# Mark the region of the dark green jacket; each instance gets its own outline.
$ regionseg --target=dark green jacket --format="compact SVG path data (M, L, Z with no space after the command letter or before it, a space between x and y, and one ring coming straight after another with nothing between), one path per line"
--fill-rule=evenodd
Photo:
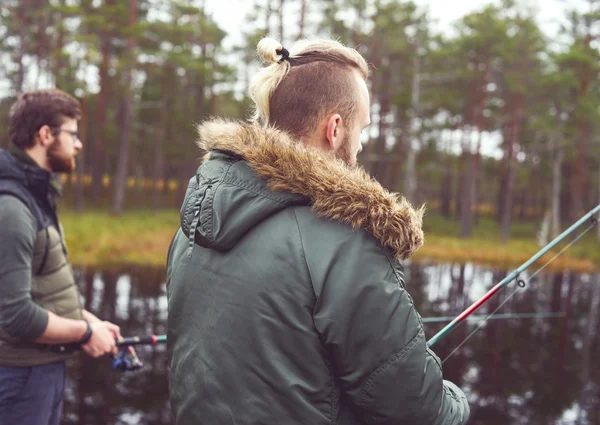
M213 122L202 125L200 147L211 153L190 183L181 212L181 225L169 249L167 286L169 315L168 326L171 402L177 425L208 424L323 425L328 424L457 425L466 423L470 411L464 394L454 384L443 381L440 361L426 346L423 327L404 282L402 265L398 260L410 256L423 242L422 213L383 189L359 169L350 169L339 161L302 147L280 132L242 124Z

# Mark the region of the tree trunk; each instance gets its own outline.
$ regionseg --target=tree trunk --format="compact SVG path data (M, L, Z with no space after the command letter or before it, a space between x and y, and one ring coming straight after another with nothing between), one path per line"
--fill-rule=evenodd
M508 241L512 220L513 202L513 198L515 175L515 166L512 157L508 165L506 188L507 191L504 196L504 203L502 206L501 235L501 241L503 245Z
M419 128L418 130L419 123L418 123L420 107L420 77L421 59L419 55L420 44L417 35L414 48L413 61L412 91L411 98L411 114L409 126L410 132L406 149L406 171L404 191L405 196L412 204L416 203L416 187L417 183L416 174L416 153L415 149L419 142L418 138Z
M37 91L40 87L40 81L41 71L44 67L42 59L38 56L36 56L36 61L35 59L36 64L35 69L36 70L33 89Z
M503 157L499 165L498 171L500 180L498 188L496 212L496 219L500 226L502 222L505 200L505 195L507 191L508 171L507 163L509 162L509 152L508 147L510 139L509 125L504 125L502 133L503 141L502 140Z
M452 178L453 178L451 165L450 163L450 159L448 159L446 165L445 175L442 180L441 185L441 191L440 198L441 196L440 212L444 218L449 219L451 215L452 187Z
M77 156L76 180L74 206L75 211L79 212L83 211L84 199L84 181L83 181L85 174L85 148ZM80 99L82 116L80 122L79 127L80 139L84 145L87 139L87 124L88 120L87 115L87 104L85 96Z
M506 193L503 194L503 198L501 226L501 241L503 245L508 241L512 219L513 193L515 174L514 154L515 148L518 142L518 135L521 118L520 117L519 101L516 102L516 108L511 108L514 112L512 117L509 135L508 143L506 147Z
M386 146L386 142L389 131L388 115L391 107L389 95L387 91L382 93L379 99L380 110L379 112L378 135L377 139L371 142L372 146L369 150L368 155L369 171L377 181L382 182L384 166L385 162L381 159L385 157ZM389 86L390 76L389 67L381 74L381 81L384 87Z
M561 198L562 170L562 165L564 157L564 151L557 139L555 142L555 149L552 170L552 193L551 208L552 212L551 227L552 228L551 233L553 239L557 237L560 233L561 213L560 209L561 205L560 198Z
M520 204L519 213L519 220L524 220L527 218L528 198L527 193L528 195L527 189L523 189L520 193L520 197L519 206Z
M216 113L216 104L217 98L215 90L215 85L214 81L211 81L209 89L209 116L214 116ZM214 70L216 67L216 62L215 55L214 51L211 60L212 64L210 68Z
M563 220L572 221L572 210L571 208L573 192L572 190L561 190L560 197L560 219ZM573 182L572 161L564 161L562 169L562 180L567 188L571 188L574 183Z
M586 159L587 155L586 142L588 138L588 124L584 118L577 119L577 131L575 164L573 192L572 217L574 220L584 214L584 210L583 204L584 190L587 182L586 173ZM582 99L587 94L587 82L583 81L580 96Z
M301 39L304 38L305 24L306 16L308 12L308 0L301 0L300 11L299 31L297 39Z
M600 168L598 171L598 201L597 201L600 205ZM596 225L597 237L600 242L600 224L598 225ZM600 214L596 214L596 218L599 219L600 219Z
M472 229L472 214L475 186L474 178L476 173L475 155L471 151L471 128L464 133L465 141L463 145L464 154L466 159L465 164L468 169L463 171L461 201L461 209L460 207L462 226L461 231L461 235L464 239L470 237Z
M280 0L278 13L279 17L279 41L284 44L284 16L283 9L285 1L286 0Z
M190 90L194 91L195 89L196 95L194 100L195 114L195 119L199 120L203 120L205 112L206 86L206 72L203 68L198 74L196 79L191 84ZM202 60L205 64L207 60L207 44L203 42L199 41L201 45L201 50Z
M94 203L98 203L102 189L102 179L104 171L104 158L105 154L104 143L104 139L108 93L109 88L108 75L110 48L110 40L108 34L104 33L101 39L101 62L99 68L99 80L100 90L96 107L96 114L94 152L91 163L92 167L92 199Z
M127 182L129 149L131 136L131 131L133 115L133 98L132 75L135 64L134 49L135 39L134 32L134 28L137 18L137 4L138 0L129 0L130 27L131 33L128 42L127 55L128 64L125 76L125 81L123 105L123 122L121 128L119 154L117 172L115 178L115 192L112 211L114 215L122 214L124 202Z
M543 247L548 244L548 238L551 222L552 216L550 211L548 211L543 218L541 224L539 232L538 230L537 238L538 246Z
M64 45L65 29L63 22L64 17L61 13L58 18L57 29L58 34L56 39L56 43L53 50L56 57L53 68L53 73L56 87L64 89L68 81L64 72L66 68L65 57L63 54ZM61 0L59 4L63 8L65 5L65 1Z
M398 191L401 185L401 165L403 154L404 141L401 134L396 137L395 143L390 153L390 156L392 159L388 166L388 170L389 170L386 182L386 187L390 190L395 192Z
M271 4L271 0L266 0L265 13L265 35L270 35L270 20L272 11Z
M18 6L15 18L18 23L19 30L19 51L17 59L17 71L15 85L15 91L17 96L23 91L25 78L25 70L24 59L27 53L27 38L28 25L26 15L25 17L26 8L22 6Z
M469 164L470 168L468 173L465 178L465 185L466 193L463 194L463 204L461 209L462 217L462 225L461 234L462 238L469 238L472 232L473 216L473 210L475 198L477 167L477 158L476 154L469 154Z
M157 186L158 182L162 181L164 185L163 188L155 187L153 195L153 209L156 210L162 206L163 200L163 195L168 186L164 170L164 166L163 143L167 140L168 124L168 116L167 112L171 110L170 105L170 97L168 91L168 85L169 77L171 74L169 65L167 65L162 81L162 97L164 104L160 111L160 130L157 137L154 138L154 173L153 178Z
M455 198L455 209L454 214L456 222L461 219L464 200L464 192L466 188L466 176L465 169L468 162L468 155L463 145L463 151L460 156L459 163L458 167L456 171L457 177L456 191Z
M484 66L479 80L473 91L474 106L473 115L475 123L475 127L478 133L478 138L475 152L471 156L469 177L466 179L467 187L466 199L463 203L462 214L462 226L461 237L466 238L471 237L473 218L473 207L477 207L477 187L478 173L480 158L480 150L482 134L484 127L484 111L486 95L486 86L488 71L487 58L477 64ZM469 140L469 151L470 149L470 138Z

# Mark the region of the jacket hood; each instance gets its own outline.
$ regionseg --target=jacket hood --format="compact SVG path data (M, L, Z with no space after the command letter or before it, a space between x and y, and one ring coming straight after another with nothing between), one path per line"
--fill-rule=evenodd
M181 212L181 225L186 235L194 234L198 243L221 250L229 250L250 229L269 216L291 205L310 205L319 216L348 224L354 229L362 228L371 234L394 253L396 259L405 259L414 253L423 243L422 220L425 208L414 209L404 197L386 190L360 167L350 167L332 155L308 148L291 138L288 134L273 128L266 128L244 123L215 120L200 124L198 146L208 154L195 177L191 180Z
M0 180L13 180L29 188L34 193L38 195L44 195L48 190L50 185L51 175L49 172L35 165L31 165L18 159L7 150L0 149Z
M0 179L9 180L16 180L22 182L24 182L26 178L26 174L24 170L19 165L15 157L7 151L3 149L0 149Z

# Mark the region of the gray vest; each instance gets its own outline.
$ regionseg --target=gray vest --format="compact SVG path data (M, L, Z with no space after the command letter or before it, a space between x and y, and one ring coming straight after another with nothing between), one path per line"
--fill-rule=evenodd
M75 282L72 269L63 250L63 246L61 234L54 226L50 226L38 232L34 247L32 266L33 273L41 268L40 272L34 275L31 284L31 294L33 301L42 307L60 316L73 319L82 319L82 308L79 289ZM4 329L0 328L0 364L8 366L29 366L49 363L66 360L71 354L57 353L49 351L46 345L18 341L9 335ZM45 256L45 263L41 265Z
M30 169L23 181L7 180L0 180L0 193L10 194L18 198L29 208L37 223L37 233L31 265L32 269L31 296L35 303L59 316L74 319L82 319L82 308L79 289L75 282L75 278L67 257L67 251L61 226L57 219L53 202L44 191L38 190L44 185L39 180L45 176L37 176L34 169ZM49 350L47 345L20 341L9 335L6 330L0 327L0 364L7 366L31 366L66 360L71 355L63 353L55 353Z

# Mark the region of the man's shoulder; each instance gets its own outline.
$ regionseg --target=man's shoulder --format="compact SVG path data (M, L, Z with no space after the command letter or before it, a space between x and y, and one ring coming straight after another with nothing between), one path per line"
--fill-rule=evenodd
M301 233L309 237L318 239L322 243L326 244L332 242L350 239L356 243L362 243L380 245L379 241L365 229L361 226L353 226L352 222L342 215L336 218L325 217L321 215L310 206L294 206L294 213Z
M302 195L283 190L273 190L268 184L267 180L260 177L254 169L244 160L233 155L228 155L220 154L212 160L207 162L201 173L205 180L209 179L215 182L217 186L221 183L236 186L239 190L252 192L256 195L268 198L284 204L306 204Z
M8 192L0 192L0 215L4 215L21 214L25 211L29 212L29 208L24 200L20 197L15 194Z
M35 218L30 209L22 200L12 194L0 193L0 226L4 227L7 230L29 229L36 230L36 223Z
M24 205L28 206L29 203L34 200L33 195L25 185L24 183L18 180L9 178L8 179L0 177L0 196L5 196L15 198L21 201Z

